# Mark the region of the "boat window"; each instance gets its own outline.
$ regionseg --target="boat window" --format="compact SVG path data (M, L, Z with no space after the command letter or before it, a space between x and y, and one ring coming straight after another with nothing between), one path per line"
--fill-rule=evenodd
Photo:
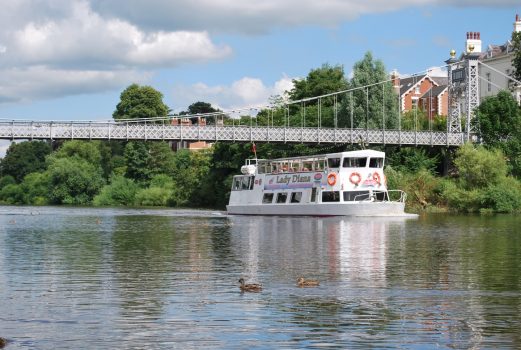
M339 202L340 200L340 196L338 191L323 191L322 194L322 202Z
M340 166L340 158L328 158L328 167L331 168L339 168Z
M366 167L367 162L367 158L365 157L350 157L348 158L344 158L343 163L343 167L346 168L361 168Z
M325 160L323 159L319 159L315 164L315 171L319 171L324 170L325 166Z
M285 203L287 199L288 195L287 193L283 192L284 193L279 193L277 194L276 203Z
M274 194L272 193L265 193L263 196L263 198L262 203L264 204L268 204L272 203Z
M302 199L302 192L293 192L291 195L290 203L300 203Z
M253 189L253 177L248 176L244 176L242 180L242 190L248 190Z
M309 161L304 161L302 165L302 170L305 171L312 171L313 169L313 162Z
M384 160L384 158L370 158L369 165L370 168L383 168Z
M369 191L344 191L343 193L343 197L344 201L361 201L368 200L369 198Z
M385 191L373 191L373 194L375 198L375 200L380 201L385 201L387 198L386 194L388 193Z
M235 177L233 183L232 190L241 190L242 185L242 181L241 177Z

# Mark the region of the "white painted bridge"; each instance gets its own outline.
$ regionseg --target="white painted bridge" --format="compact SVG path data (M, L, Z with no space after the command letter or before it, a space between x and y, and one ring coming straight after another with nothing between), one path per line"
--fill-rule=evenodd
M141 122L93 121L89 122L75 121L36 121L0 120L0 139L15 140L71 140L75 139L90 140L154 140L177 141L199 141L216 142L220 141L243 142L304 143L358 143L362 141L367 144L457 146L464 143L464 133L452 133L436 131L413 131L381 129L330 128L304 127L288 127L244 125L172 125L167 122Z

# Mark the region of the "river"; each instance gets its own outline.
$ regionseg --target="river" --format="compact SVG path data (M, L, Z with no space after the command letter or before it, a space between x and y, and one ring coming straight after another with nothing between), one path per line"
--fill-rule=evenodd
M8 339L7 349L277 349L356 348L443 349L521 349L521 218L517 216L465 216L431 215L413 219L396 219L227 216L218 211L108 209L36 207L0 207L0 336ZM240 293L238 282L239 277L264 285L260 293ZM299 276L321 280L317 288L297 288L296 281Z

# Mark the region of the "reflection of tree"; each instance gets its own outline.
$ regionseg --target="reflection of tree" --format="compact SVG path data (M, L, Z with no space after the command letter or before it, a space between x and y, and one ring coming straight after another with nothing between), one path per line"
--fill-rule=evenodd
M143 314L155 317L159 317L163 310L169 290L169 277L172 271L172 262L176 253L177 240L182 238L175 234L175 226L171 224L171 218L166 217L126 216L116 217L116 225L112 237L111 245L112 249L112 265L115 282L118 286L114 289L121 294L122 310L126 316L136 315L143 316Z

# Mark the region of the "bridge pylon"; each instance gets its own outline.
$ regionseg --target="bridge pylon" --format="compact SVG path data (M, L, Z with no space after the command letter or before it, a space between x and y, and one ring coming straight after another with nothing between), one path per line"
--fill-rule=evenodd
M451 58L445 62L448 68L449 106L447 128L448 133L462 133L462 118L465 118L465 124L464 136L466 141L470 140L472 135L477 132L473 119L475 114L475 110L479 105L480 101L479 94L479 59L480 53L475 53L471 51L463 55L458 59L455 58L456 52L451 49ZM461 114L464 110L464 115Z

